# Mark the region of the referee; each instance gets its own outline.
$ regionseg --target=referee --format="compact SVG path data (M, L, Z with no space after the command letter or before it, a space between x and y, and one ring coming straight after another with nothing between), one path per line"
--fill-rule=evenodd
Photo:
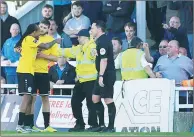
M113 100L114 84L116 80L116 74L114 62L113 53L113 47L111 42L105 34L105 23L102 21L95 21L92 25L91 30L91 34L94 38L97 46L96 49L96 68L98 72L98 78L95 83L95 86L94 86L92 99L95 104L95 108L97 113L97 115L99 118L99 128L95 130L97 131L104 132L115 132L114 125L116 110L116 108ZM104 98L104 100L108 108L109 122L108 127L105 127L104 120L104 107L101 101L101 98Z

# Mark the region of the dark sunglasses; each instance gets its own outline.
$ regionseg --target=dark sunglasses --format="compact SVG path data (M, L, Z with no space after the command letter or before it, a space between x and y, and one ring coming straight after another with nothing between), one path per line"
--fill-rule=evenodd
M159 46L159 48L167 48L167 46Z

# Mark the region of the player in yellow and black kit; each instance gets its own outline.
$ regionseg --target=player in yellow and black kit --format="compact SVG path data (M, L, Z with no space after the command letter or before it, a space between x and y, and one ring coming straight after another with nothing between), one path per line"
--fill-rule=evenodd
M40 35L40 28L36 25L34 24L30 24L27 28L26 32L24 34L19 42L17 43L16 48L19 47L21 47L21 55L17 69L18 81L18 85L19 95L22 95L22 102L20 106L19 119L18 124L16 128L17 132L23 133L27 133L32 131L28 130L29 123L27 115L26 116L27 109L32 103L32 97L31 95L34 88L34 67L35 61L37 54L38 48L43 49L48 49L54 45L56 43L60 43L61 41L61 39L54 40L48 43L42 43L38 38ZM24 123L24 127L23 125Z
M52 47L52 48L38 52L37 57L35 61L34 68L34 89L32 90L32 94L35 95L33 98L31 109L31 110L28 111L28 115L30 120L30 125L33 132L41 131L41 130L35 127L34 124L34 104L36 99L37 91L39 91L39 95L41 96L42 100L43 107L42 111L43 115L45 128L43 131L44 132L56 132L57 130L50 127L50 110L49 97L48 97L50 89L50 84L48 72L48 66L49 60L52 61L57 61L58 51L58 44L54 44ZM39 23L40 33L39 40L43 42L49 42L54 40L54 38L48 35L48 31L50 26L50 22L47 20L43 20Z

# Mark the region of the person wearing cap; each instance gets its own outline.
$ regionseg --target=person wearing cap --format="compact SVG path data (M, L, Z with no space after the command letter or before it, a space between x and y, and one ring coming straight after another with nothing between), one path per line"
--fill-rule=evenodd
M90 128L86 130L92 129L96 127L98 127L96 111L95 111L93 102L92 101L92 92L94 85L95 81L97 78L97 71L95 66L96 52L96 45L94 41L90 36L88 29L84 29L79 31L77 35L78 37L79 45L75 46L72 46L72 48L64 48L60 50L60 54L68 58L72 58L76 59L76 73L78 81L77 81L73 90L73 93L71 101L72 110L75 120L76 118L76 123L74 127L74 128L69 129L69 132L77 132L84 131L85 127L85 124L83 119L82 110L82 102L86 97L86 104L89 112L88 121L88 125L90 125Z
M151 78L155 78L155 74L152 71L150 66L152 66L146 61L145 57L145 53L140 49L143 47L143 42L140 38L136 37L134 37L131 41L131 46L125 51L119 54L117 58L115 60L115 68L118 69L120 68L121 70L122 80L132 80L137 79L148 78L148 74Z

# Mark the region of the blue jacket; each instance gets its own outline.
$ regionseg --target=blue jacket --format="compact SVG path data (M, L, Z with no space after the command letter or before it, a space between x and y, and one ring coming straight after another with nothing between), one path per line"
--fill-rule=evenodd
M14 47L19 40L20 40L21 36L22 35L17 35L17 36L7 39L4 44L2 50L2 54L5 58L9 60L13 63L19 60L20 56L20 54L15 52L14 51ZM5 71L6 75L16 75L16 67L5 67Z

